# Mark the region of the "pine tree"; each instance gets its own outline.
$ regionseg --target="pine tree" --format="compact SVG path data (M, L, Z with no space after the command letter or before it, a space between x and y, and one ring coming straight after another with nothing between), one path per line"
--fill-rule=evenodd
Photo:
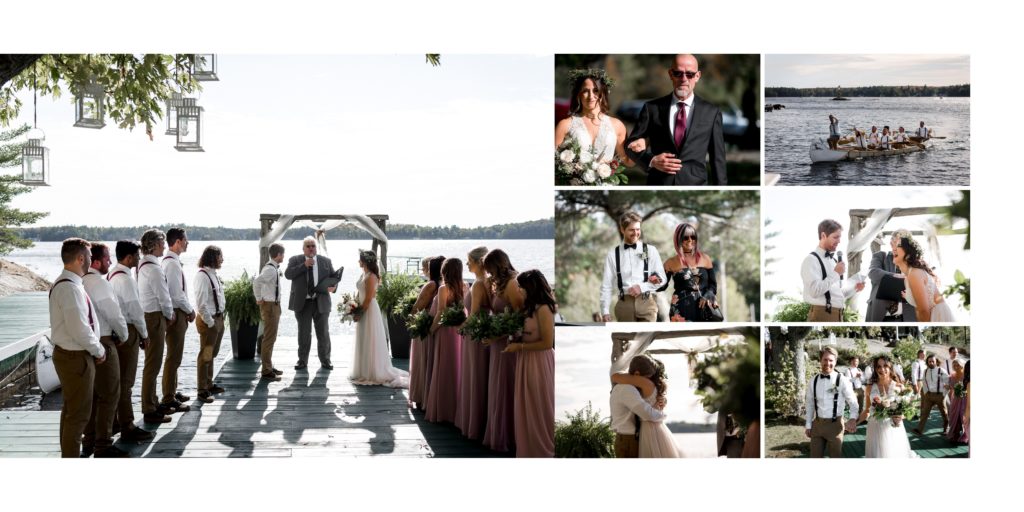
M30 126L26 125L14 130L6 131L0 131L0 255L6 254L14 249L27 248L33 245L31 241L22 237L12 228L33 223L48 214L44 212L27 212L8 206L13 197L30 191L31 188L20 184L20 173L9 174L3 171L8 168L20 167L22 143L11 143L16 139L28 131Z

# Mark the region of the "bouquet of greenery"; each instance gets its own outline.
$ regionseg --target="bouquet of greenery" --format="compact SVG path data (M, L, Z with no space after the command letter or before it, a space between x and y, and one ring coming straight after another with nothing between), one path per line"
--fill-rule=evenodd
M494 332L494 325L493 318L490 311L482 309L470 316L459 331L461 335L466 336L473 340L482 341L495 337Z
M504 311L493 316L492 323L492 337L507 337L511 341L522 333L525 321L524 313L507 308Z
M433 318L426 309L409 316L407 322L407 327L410 337L420 339L427 337L430 333L430 329L433 322Z
M626 166L615 160L604 162L599 160L596 154L596 149L584 150L574 136L566 136L564 143L555 151L555 163L556 185L590 186L626 184L628 179L624 172Z
M872 417L879 419L891 419L893 426L899 426L902 420L909 421L914 419L921 408L920 397L914 393L912 389L908 387L897 391L896 395L891 398L885 398L875 397L872 401Z
M955 398L956 397L962 398L966 396L966 388L961 381L955 384L953 390Z
M441 311L439 321L440 325L456 327L460 326L467 320L465 306L462 301L456 301L450 306Z
M361 308L353 295L348 293L342 294L342 299L336 308L341 316L340 320L343 322L351 323L355 320L355 316L361 314Z

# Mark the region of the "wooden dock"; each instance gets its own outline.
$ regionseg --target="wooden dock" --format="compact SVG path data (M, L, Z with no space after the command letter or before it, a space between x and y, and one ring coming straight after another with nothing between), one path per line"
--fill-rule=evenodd
M218 371L216 381L227 390L213 403L203 404L193 401L191 412L174 415L172 423L144 426L156 434L155 440L140 445L115 443L136 457L316 457L385 455L403 457L499 457L508 455L490 451L477 442L468 440L452 425L425 422L422 413L409 411L406 391L376 386L354 386L347 378L351 364L353 338L333 335L334 370L321 370L313 347L308 370L297 371L292 368L297 358L297 339L279 338L274 356L276 366L285 372L280 382L268 382L259 378L259 362L227 359ZM59 457L59 411L0 411L0 457ZM230 341L226 335L220 352L230 352ZM408 361L395 359L393 364L406 370ZM141 415L136 404L137 421L141 424Z

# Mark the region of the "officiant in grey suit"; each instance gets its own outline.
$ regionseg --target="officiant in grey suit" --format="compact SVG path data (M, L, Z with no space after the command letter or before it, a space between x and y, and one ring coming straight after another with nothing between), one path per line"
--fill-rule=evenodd
M895 230L889 240L891 251L879 251L873 254L869 267L868 276L872 284L871 297L868 302L866 321L871 322L896 321L916 322L916 309L905 300L898 302L879 299L877 297L883 277L888 275L898 279L906 279L893 261L893 252L900 236L910 236L906 230ZM896 311L899 305L902 305L902 311L897 316Z
M295 312L298 326L299 360L295 366L296 370L306 369L311 345L311 323L316 332L318 357L322 368L329 370L333 369L330 358L331 352L331 343L329 335L328 320L332 306L330 294L334 292L336 287L332 286L325 289L316 289L319 282L333 275L335 271L329 258L317 254L317 241L312 237L306 237L303 242L303 254L294 256L289 259L285 273L285 277L292 282L289 301L289 309Z

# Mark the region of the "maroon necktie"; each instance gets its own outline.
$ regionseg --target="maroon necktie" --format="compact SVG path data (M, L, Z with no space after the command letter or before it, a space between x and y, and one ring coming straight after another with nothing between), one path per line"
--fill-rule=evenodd
M678 101L677 106L678 107L675 121L674 138L675 145L677 149L681 149L682 142L685 136L686 128L686 104Z

